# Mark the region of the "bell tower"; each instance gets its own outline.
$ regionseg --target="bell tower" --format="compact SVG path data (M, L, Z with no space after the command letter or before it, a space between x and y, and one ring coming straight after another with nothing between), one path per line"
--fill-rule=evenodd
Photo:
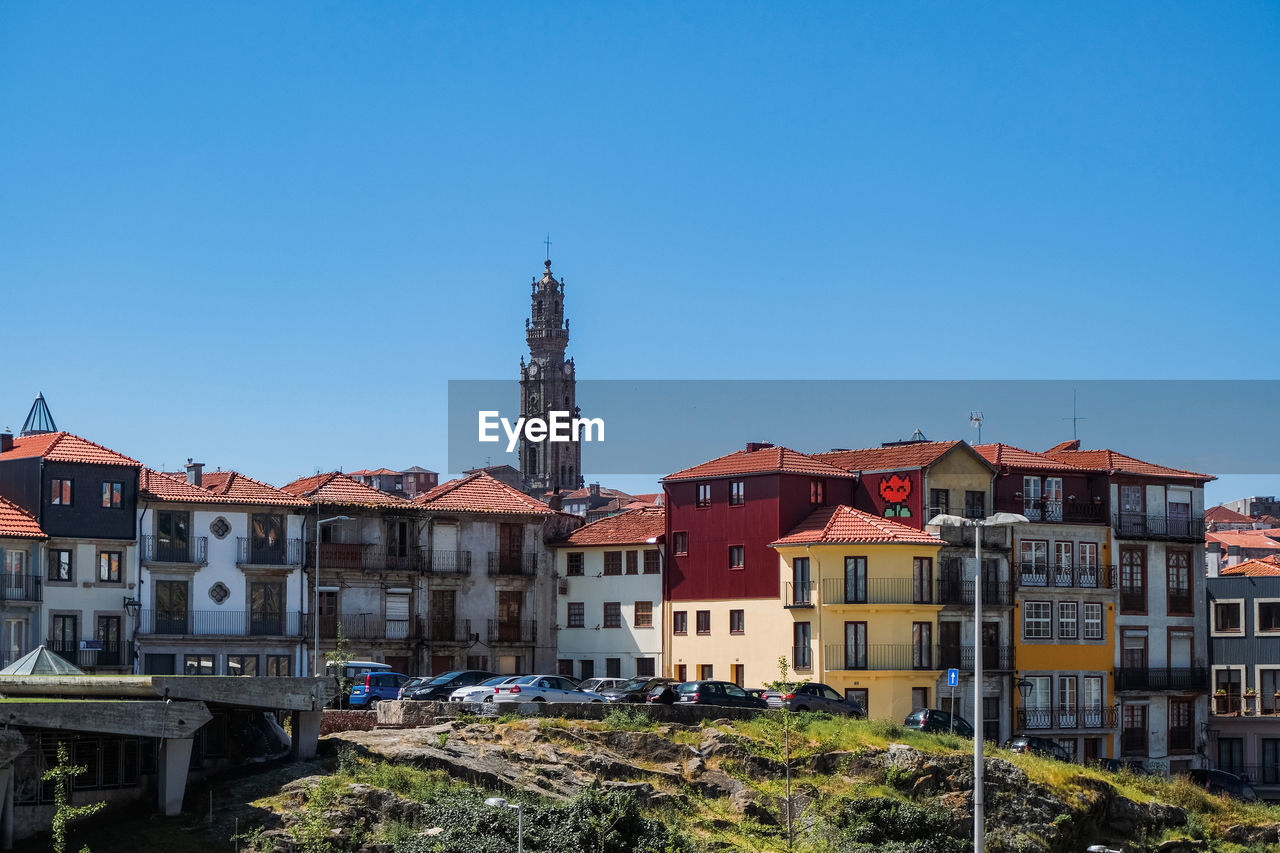
M543 276L532 281L530 317L526 321L526 339L529 350L529 361L521 360L521 417L550 421L552 412L567 412L567 418L578 417L575 390L575 368L573 360L564 358L569 336L569 322L564 316L564 281L555 279L551 270L551 260L547 258ZM530 442L522 435L519 442L519 465L526 493L539 497L555 490L569 491L582 487L580 443L575 440L567 442Z

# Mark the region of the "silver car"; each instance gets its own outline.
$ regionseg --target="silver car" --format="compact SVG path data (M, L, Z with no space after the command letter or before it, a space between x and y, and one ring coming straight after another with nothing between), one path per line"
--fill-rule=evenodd
M498 686L514 681L522 676L515 675L506 675L493 677L477 684L458 688L453 691L447 699L451 702L491 702Z
M607 690L619 687L628 680L621 678L609 677L588 678L579 683L579 687L583 690L600 693L604 693Z
M582 690L571 678L555 675L531 675L517 678L513 681L497 686L493 699L494 703L543 702L550 703L601 703L606 700L601 694Z

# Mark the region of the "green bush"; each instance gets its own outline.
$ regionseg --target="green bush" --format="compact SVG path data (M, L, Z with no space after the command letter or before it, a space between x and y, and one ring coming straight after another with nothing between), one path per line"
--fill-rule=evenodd
M833 813L820 825L819 833L831 853L966 853L970 843L967 834L948 810L938 807L885 797L863 797L841 801Z

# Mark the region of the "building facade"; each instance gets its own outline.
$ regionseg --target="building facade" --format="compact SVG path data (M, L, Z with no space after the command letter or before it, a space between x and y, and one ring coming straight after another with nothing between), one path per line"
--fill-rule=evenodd
M4 668L39 645L42 625L41 621L43 544L48 538L33 515L0 496L0 566L3 570L4 582L0 589L0 669Z

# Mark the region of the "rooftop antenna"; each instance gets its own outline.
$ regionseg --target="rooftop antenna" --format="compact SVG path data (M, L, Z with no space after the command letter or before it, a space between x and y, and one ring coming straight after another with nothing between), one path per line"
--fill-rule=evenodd
M972 426L978 430L978 439L977 444L982 444L981 433L984 416L981 411L971 411L969 417Z
M1077 390L1073 388L1073 413L1071 417L1067 418L1062 418L1062 420L1070 420L1073 425L1073 440L1078 440L1078 421L1088 419L1087 417L1078 416L1077 411Z

